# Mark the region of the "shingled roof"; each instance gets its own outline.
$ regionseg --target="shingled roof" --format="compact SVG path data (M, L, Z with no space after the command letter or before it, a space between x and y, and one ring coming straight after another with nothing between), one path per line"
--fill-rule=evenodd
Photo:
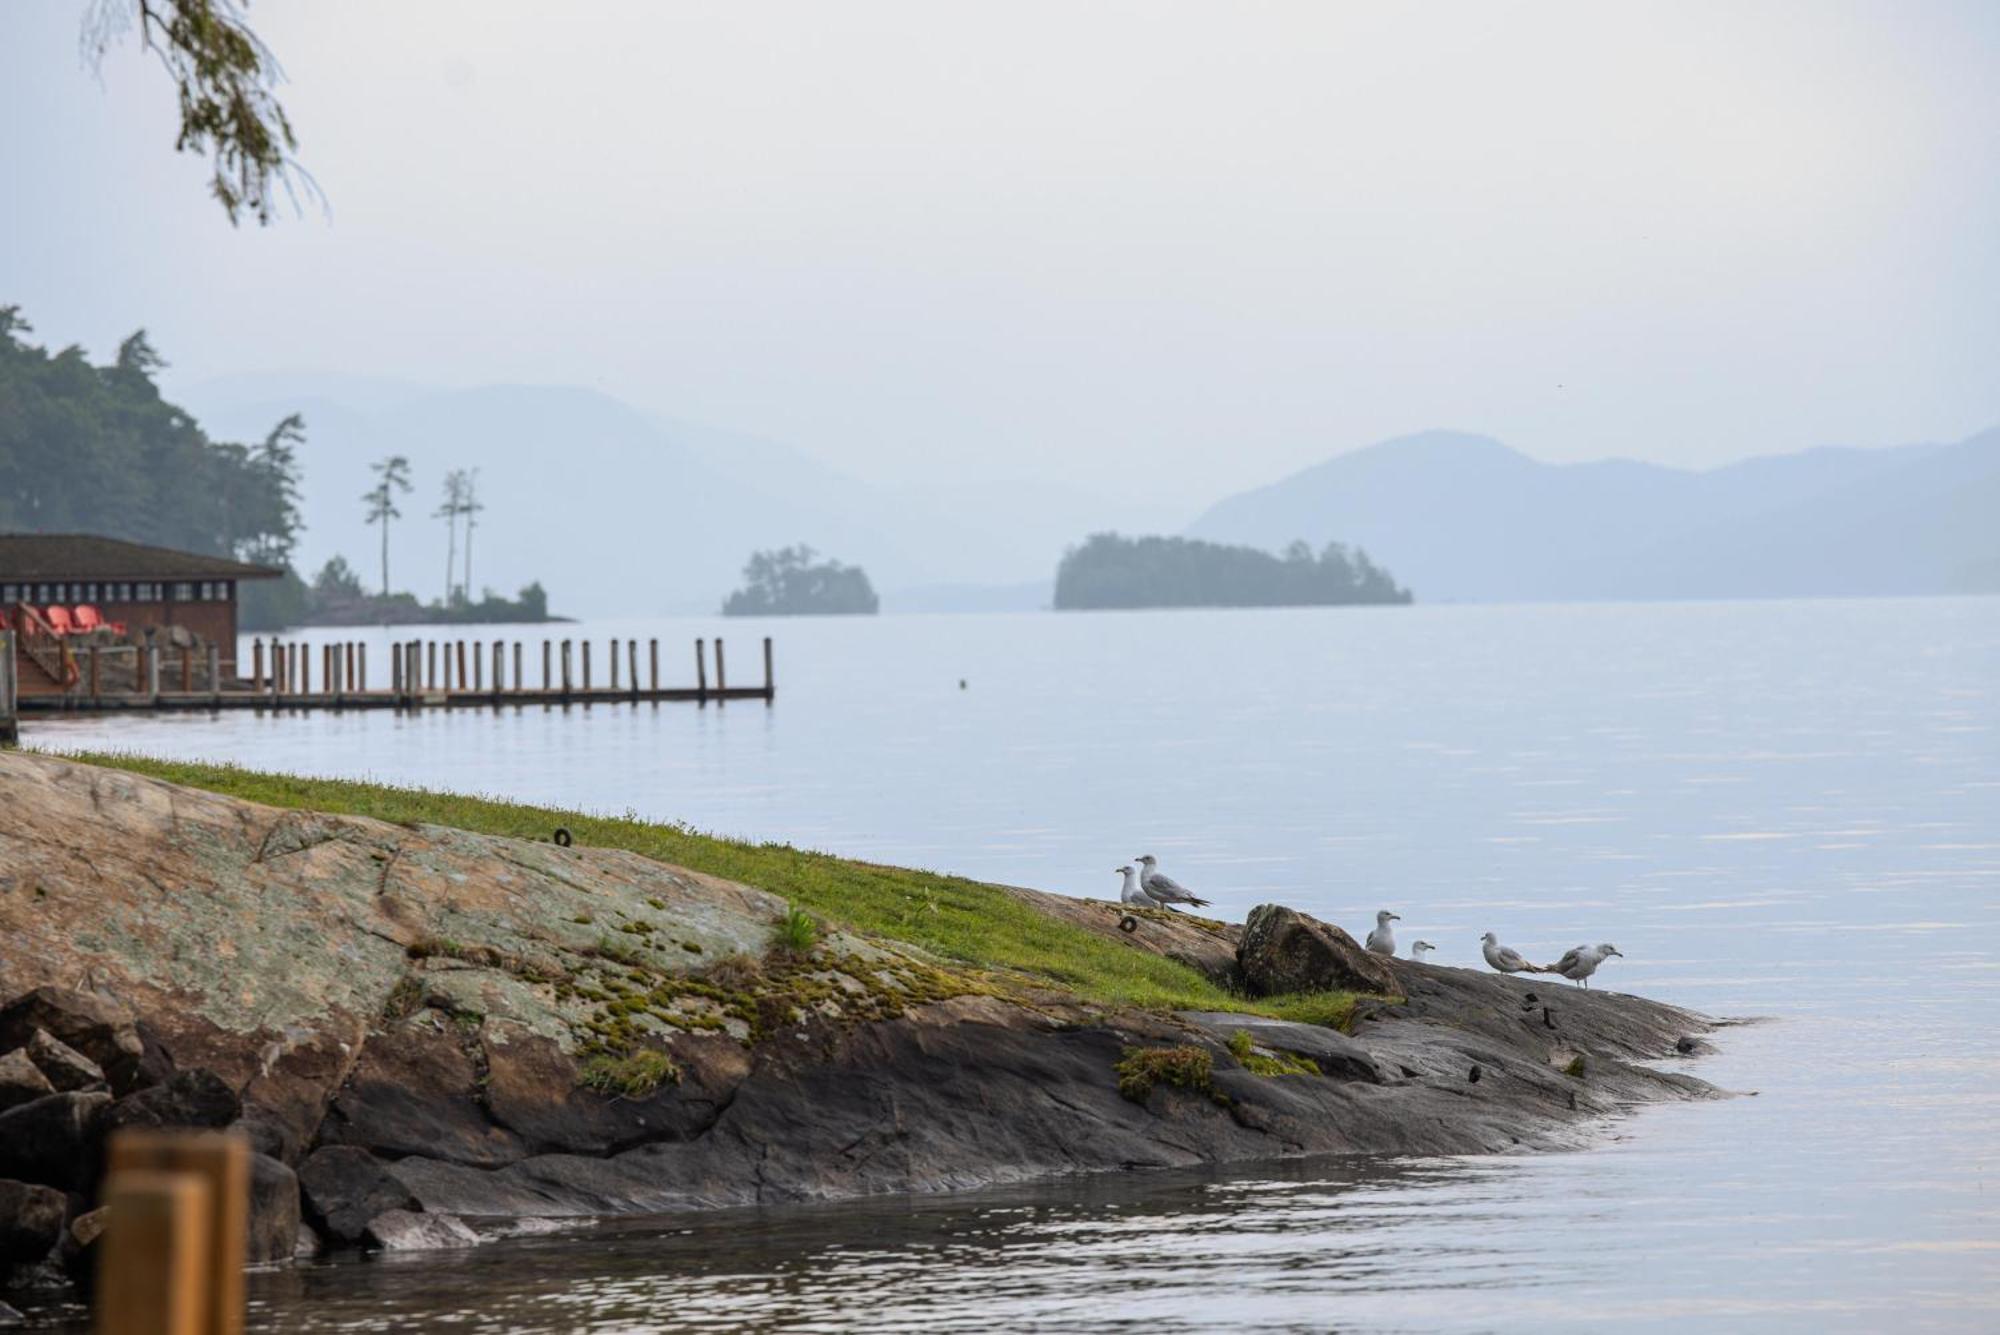
M283 574L280 569L87 534L0 534L0 581L21 582L44 580L177 580L274 578Z

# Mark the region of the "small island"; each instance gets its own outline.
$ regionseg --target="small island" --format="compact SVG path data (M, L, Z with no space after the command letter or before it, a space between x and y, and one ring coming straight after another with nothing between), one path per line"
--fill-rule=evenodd
M870 615L879 612L879 600L864 570L833 560L815 562L817 554L810 546L804 544L754 553L744 568L744 587L731 594L721 607L724 616L809 615L813 614Z
M371 593L363 585L357 572L339 555L326 562L310 585L302 585L290 623L319 626L356 626L438 624L539 624L567 619L549 615L547 593L538 580L526 585L510 600L487 588L478 600L471 599L462 585L454 587L449 601L421 602L415 594L405 591L388 594Z
M1304 541L1294 541L1281 556L1252 547L1225 545L1177 537L1128 537L1102 532L1066 552L1058 568L1054 598L1056 610L1174 607L1250 607L1409 604L1413 596L1361 550L1330 542L1317 556Z

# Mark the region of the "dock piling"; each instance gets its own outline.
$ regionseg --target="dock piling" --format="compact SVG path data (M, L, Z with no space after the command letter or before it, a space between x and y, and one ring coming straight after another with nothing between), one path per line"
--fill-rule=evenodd
M726 673L724 657L724 641L718 636L714 642L717 700L718 705L726 704L727 696Z
M253 691L261 691L264 673L264 641L260 638L253 641L252 670L251 682Z
M637 638L627 639L628 678L633 699L637 703L639 693L639 681L637 651Z
M523 679L523 649L520 641L515 641L512 646L512 677L515 691L519 692L525 688L525 683Z
M659 643L657 638L650 638L649 643L650 669L650 689L656 693L659 689Z
M609 686L615 693L619 688L619 655L618 650L619 642L616 637L612 637L609 644Z
M773 701L775 696L773 665L773 642L771 637L765 636L762 641L764 673L764 695L767 704Z
M695 655L697 671L697 701L702 704L706 703L708 695L706 656L706 640L698 637L695 644Z
M562 697L566 702L571 692L572 641L565 639L561 643Z
M587 638L581 641L581 652L582 684L584 691L588 692L591 688L592 681L591 662L591 643Z
M212 703L219 704L222 693L220 647L212 642L207 649L207 669ZM93 648L92 657L93 687L94 686L97 663L97 652Z

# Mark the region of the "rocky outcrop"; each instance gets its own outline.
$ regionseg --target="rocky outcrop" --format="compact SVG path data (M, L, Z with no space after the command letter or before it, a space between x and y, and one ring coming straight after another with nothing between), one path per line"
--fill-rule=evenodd
M0 758L0 992L18 1046L0 1045L0 1087L31 1095L0 1111L0 1176L64 1191L70 1219L90 1206L104 1135L121 1126L239 1126L258 1148L256 1253L279 1258L300 1238L383 1248L460 1244L488 1219L548 1218L945 1190L1136 1166L1183 1166L1321 1152L1452 1154L1577 1143L1585 1122L1637 1101L1706 1096L1701 1082L1646 1067L1709 1028L1701 1017L1639 999L1369 957L1337 928L1267 905L1244 932L1180 916L1144 914L1126 931L1119 906L1060 901L1046 910L1103 936L1266 991L1353 989L1403 1001L1359 1006L1349 1032L1219 1011L1169 1015L1096 1007L1029 979L957 969L905 946L825 927L810 949L774 949L773 926L788 906L768 893L627 854L266 808L110 770L12 754ZM41 1030L102 1070L108 1091L41 1091L17 1060ZM1122 1081L1118 1069L1153 1052L1178 1053L1188 1081Z
M1324 991L1351 991L1393 995L1398 990L1396 975L1386 958L1368 953L1342 929L1280 905L1266 904L1250 910L1236 955L1244 984L1253 997Z

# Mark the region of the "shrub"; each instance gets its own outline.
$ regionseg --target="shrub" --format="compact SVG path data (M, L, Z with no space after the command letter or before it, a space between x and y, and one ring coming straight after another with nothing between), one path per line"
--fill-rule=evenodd
M1165 1048L1127 1048L1114 1068L1120 1094L1132 1102L1145 1103L1158 1083L1162 1083L1219 1098L1213 1087L1213 1058L1208 1050L1191 1044Z
M598 1092L633 1098L644 1097L665 1084L677 1084L682 1076L681 1070L669 1055L656 1048L643 1047L621 1055L598 1053L586 1059L581 1069L580 1080L583 1085Z
M819 928L814 918L794 904L777 923L773 944L775 950L789 955L804 956L811 953L819 938Z

